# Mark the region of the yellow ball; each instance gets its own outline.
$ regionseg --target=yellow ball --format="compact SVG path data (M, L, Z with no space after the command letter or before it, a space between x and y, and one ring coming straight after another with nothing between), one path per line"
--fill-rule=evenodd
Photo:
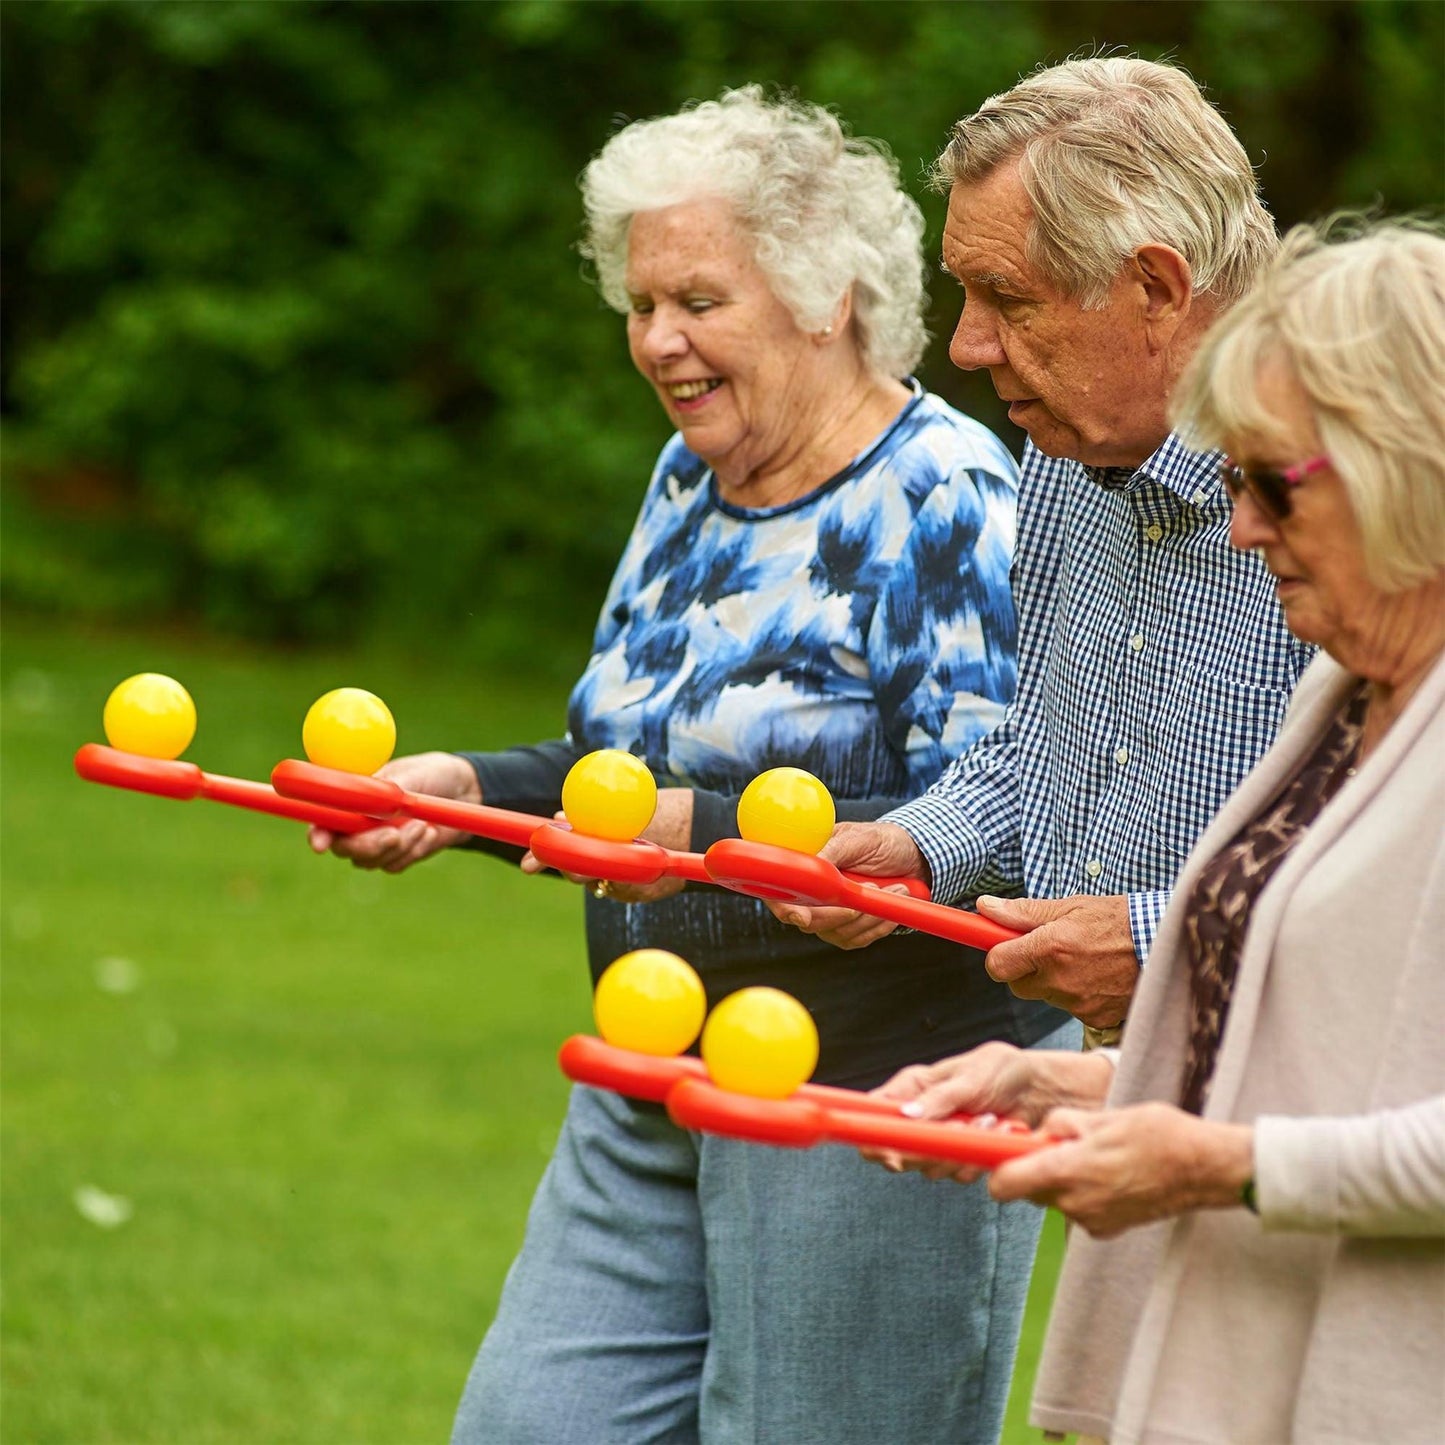
M656 1056L673 1056L683 1052L696 1040L706 1014L706 998L701 980L689 964L675 954L660 949L639 949L620 956L601 975L594 996L594 1014L599 1034L609 1044Z
M713 1081L721 1087L758 1098L784 1099L810 1078L817 1064L819 1044L816 1026L807 1009L791 995L769 987L749 987L729 995L713 1009L702 1032L701 1053Z
M178 758L194 737L198 717L193 701L182 685L170 677L154 673L141 673L126 679L110 693L103 711L103 729L110 745L120 750L153 758L171 760Z
M760 773L745 789L739 801L737 819L740 833L746 841L778 846L809 854L817 854L832 834L836 816L833 801L825 785L812 774L794 767L779 767Z
M324 694L308 710L302 728L303 745L308 759L317 765L341 771L369 776L390 759L396 744L396 727L391 712L381 700L369 692L355 688L339 688Z
M564 816L575 831L589 836L617 841L632 841L641 834L653 817L657 803L657 785L645 764L631 754L612 748L589 752L572 767L563 784L561 799Z

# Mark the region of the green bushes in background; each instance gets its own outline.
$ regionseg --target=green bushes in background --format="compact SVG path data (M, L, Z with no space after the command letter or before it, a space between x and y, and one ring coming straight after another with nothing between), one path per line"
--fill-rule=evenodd
M12 603L73 613L180 616L251 635L304 640L387 633L476 655L539 656L560 637L576 656L666 425L628 363L621 324L583 279L575 175L616 125L752 79L784 84L838 109L857 131L887 139L915 188L953 118L1037 63L1102 43L1176 57L1207 82L1244 137L1281 220L1380 198L1390 209L1440 203L1444 13L1439 3L959 4L500 0L496 3L49 2L4 7L4 591ZM924 371L930 383L1003 429L987 383L950 372L939 340ZM957 298L940 285L933 330L945 338ZM928 201L935 245L941 203Z

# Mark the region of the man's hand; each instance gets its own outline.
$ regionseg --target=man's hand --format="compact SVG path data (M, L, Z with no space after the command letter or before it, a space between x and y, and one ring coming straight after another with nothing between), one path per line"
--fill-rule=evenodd
M905 1116L936 1121L957 1113L996 1118L1016 1118L1036 1127L1051 1111L1064 1104L1081 1109L1101 1109L1113 1076L1113 1067L1106 1056L1068 1051L1028 1050L996 1041L933 1064L908 1066L873 1092L878 1097L900 1101ZM953 1178L966 1183L978 1178L983 1170L953 1162L905 1155L897 1151L863 1149L863 1156L893 1171L915 1170L933 1178Z
M1201 1208L1231 1207L1239 1203L1241 1186L1254 1174L1252 1126L1203 1120L1168 1104L1147 1103L1099 1113L1060 1108L1046 1118L1043 1129L1064 1142L998 1167L990 1181L990 1193L1001 1202L1024 1198L1056 1207L1092 1235L1106 1239L1141 1224Z
M685 788L659 789L657 810L641 838L675 851L686 851L690 848L693 811L693 791ZM631 885L614 882L609 884L605 896L621 903L649 903L675 895L686 886L686 879L664 877L650 885ZM530 873L542 872L545 866L529 851L521 861L522 871ZM597 880L579 875L565 874L569 881L591 887Z
M341 835L315 825L308 829L308 843L317 854L330 851L361 868L398 873L464 839L465 833L412 819L400 824L382 824L361 834ZM483 801L475 769L464 759L446 752L430 752L393 759L377 771L377 777L394 782L408 791L474 803Z
M930 882L929 867L913 838L899 825L886 823L840 823L818 855L842 869L877 877L909 877ZM798 903L767 903L779 920L844 949L863 948L895 930L897 924L844 908L806 907Z
M1006 984L1021 998L1043 1000L1071 1013L1094 1028L1113 1028L1124 1020L1140 972L1130 927L1127 897L1078 895L1060 900L978 898L978 913L1008 927L1026 931L1020 939L997 945L988 953L986 967L991 977Z

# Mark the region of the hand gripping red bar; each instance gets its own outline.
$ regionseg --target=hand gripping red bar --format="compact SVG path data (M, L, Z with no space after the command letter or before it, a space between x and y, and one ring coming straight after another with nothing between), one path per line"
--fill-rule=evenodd
M297 760L285 760L273 768L272 781L278 792L289 797L361 810L380 821L415 818L515 846L531 849L543 864L560 870L624 883L647 884L669 873L703 883L710 882L699 855L676 853L645 841L626 842L586 837L557 822L539 816L405 790L393 781L341 772Z

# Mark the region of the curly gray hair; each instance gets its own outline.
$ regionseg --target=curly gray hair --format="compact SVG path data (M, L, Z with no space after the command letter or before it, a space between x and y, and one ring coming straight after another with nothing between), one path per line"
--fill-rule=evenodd
M1174 247L1190 264L1196 291L1228 304L1242 296L1278 246L1273 221L1260 199L1253 170L1239 140L1184 69L1131 57L1080 58L1035 72L958 122L932 173L935 186L946 193L957 183L974 184L1014 159L1035 216L1027 242L1030 261L1061 290L1089 308L1100 307L1123 262L1141 245L1158 242Z
M725 200L752 241L757 263L802 330L816 332L830 324L849 289L863 362L874 374L903 377L918 363L926 343L922 211L900 186L897 164L880 142L848 137L829 111L788 98L766 99L760 86L749 85L664 117L634 122L613 136L580 177L587 225L580 250L595 263L602 296L619 313L630 309L625 280L629 226L634 214L705 199Z

